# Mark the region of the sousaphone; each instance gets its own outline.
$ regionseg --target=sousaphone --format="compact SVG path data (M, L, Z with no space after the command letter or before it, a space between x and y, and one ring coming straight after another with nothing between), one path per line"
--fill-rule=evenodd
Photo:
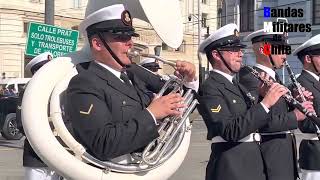
M96 159L86 152L86 149L74 139L67 129L63 121L64 113L64 101L65 91L71 78L78 73L75 68L76 64L87 61L92 60L88 43L86 42L83 49L77 52L68 55L64 57L57 58L48 63L37 72L29 83L24 94L22 105L22 120L24 129L27 137L32 147L42 160L51 168L56 171L67 179L94 180L128 179L132 180L139 179L155 180L160 179L168 179L180 166L186 155L190 141L191 131L188 129L187 122L185 126L185 132L175 151L167 158L157 166L144 167L125 165L132 160L121 157L110 162L102 162ZM121 1L89 0L86 12L86 16L95 11L106 6L122 3L128 8L134 18L138 18L150 23L163 41L171 47L176 48L181 44L183 35L182 20L180 10L179 0L127 0ZM65 147L58 142L49 125L49 121L53 122L54 128L57 133L72 152L67 151ZM50 115L47 114L48 106L50 106ZM94 166L88 164L88 163L96 165Z

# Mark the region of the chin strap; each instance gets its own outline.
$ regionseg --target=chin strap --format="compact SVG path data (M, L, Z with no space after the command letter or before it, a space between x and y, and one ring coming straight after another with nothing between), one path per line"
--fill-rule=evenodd
M105 47L111 55L116 62L121 66L124 68L126 68L126 65L121 62L120 60L115 54L110 47L105 41L103 37L101 32L98 32L97 34L100 39Z
M319 72L314 63L313 58L313 57L309 55L310 56L313 67L316 72L317 75L319 75Z
M233 71L230 67L226 62L224 58L218 49L217 50L217 51L222 60L222 61L224 64L228 69L231 73L235 74L238 72Z
M274 63L273 59L271 55L267 56L269 57L270 62L273 67L273 69L277 69Z

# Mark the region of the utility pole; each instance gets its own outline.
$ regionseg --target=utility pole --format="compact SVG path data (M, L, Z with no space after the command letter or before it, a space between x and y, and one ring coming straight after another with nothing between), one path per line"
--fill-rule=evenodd
M45 24L55 25L54 24L54 0L45 0Z
M201 13L201 8L200 4L201 2L202 1L198 0L198 47L199 47L201 39L201 18L200 11ZM197 52L199 63L199 81L201 85L204 79L202 71L203 71L202 66L202 61L201 56L199 52L198 50Z

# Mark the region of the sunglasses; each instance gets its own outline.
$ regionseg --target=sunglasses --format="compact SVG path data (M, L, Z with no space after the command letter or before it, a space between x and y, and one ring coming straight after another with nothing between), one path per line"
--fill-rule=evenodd
M107 33L109 37L111 37L114 41L125 42L130 41L132 38L132 36L128 34L125 34L121 32L116 32L118 33Z
M238 47L234 47L232 48L228 48L218 49L221 51L226 51L234 53L241 53L239 52L245 53L245 50L242 48Z
M132 36L131 35L121 34L115 34L117 35L112 35L114 36L113 39L115 39L117 41L125 42L131 40Z

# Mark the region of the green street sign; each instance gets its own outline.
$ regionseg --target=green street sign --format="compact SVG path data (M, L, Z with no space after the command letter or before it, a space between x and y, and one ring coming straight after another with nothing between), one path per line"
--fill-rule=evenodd
M63 56L64 54L76 51L78 42L79 32L74 30L66 29L55 26L44 24L30 22L29 27L26 50L25 55L36 56L44 52L51 52L55 58L56 57Z

